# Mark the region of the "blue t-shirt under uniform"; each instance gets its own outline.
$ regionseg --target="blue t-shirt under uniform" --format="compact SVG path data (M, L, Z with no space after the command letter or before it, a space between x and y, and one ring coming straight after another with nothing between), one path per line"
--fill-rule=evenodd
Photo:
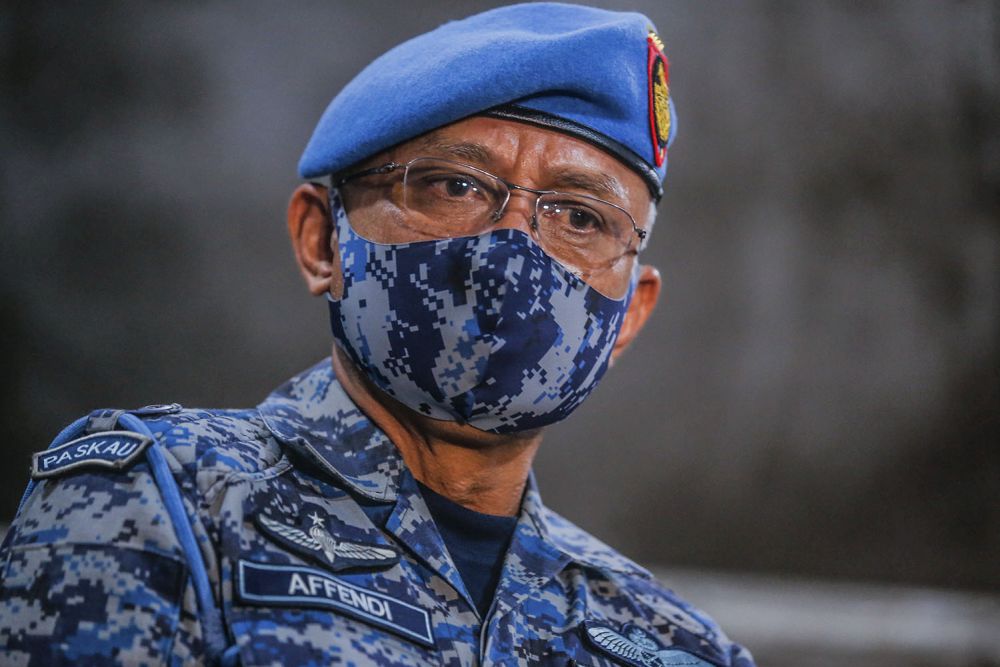
M480 513L469 509L439 494L418 482L419 488L451 557L481 616L485 618L492 603L502 570L504 558L517 522L517 517L500 516Z

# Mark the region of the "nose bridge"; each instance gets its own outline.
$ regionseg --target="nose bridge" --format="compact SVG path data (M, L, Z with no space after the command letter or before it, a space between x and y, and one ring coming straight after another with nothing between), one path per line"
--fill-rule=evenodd
M495 228L514 228L522 230L529 234L533 234L536 208L536 203L539 196L534 190L506 182L508 192L507 199L499 211L500 214L496 221Z

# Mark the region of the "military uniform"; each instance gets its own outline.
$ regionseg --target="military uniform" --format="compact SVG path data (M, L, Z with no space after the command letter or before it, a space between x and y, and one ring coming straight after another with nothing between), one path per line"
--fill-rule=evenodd
M186 410L174 405L137 412L154 440L124 468L108 469L84 457L42 478L26 498L0 553L3 575L0 609L0 663L5 665L209 663L256 665L535 665L753 665L748 653L727 640L714 623L657 583L649 573L543 506L533 480L529 482L490 614L481 619L432 521L415 480L392 443L348 398L325 361L284 384L254 410ZM163 456L195 542L188 545L152 463L153 451ZM94 428L137 424L120 414L99 411L87 422ZM199 597L200 558L212 600ZM74 444L71 456L88 449Z

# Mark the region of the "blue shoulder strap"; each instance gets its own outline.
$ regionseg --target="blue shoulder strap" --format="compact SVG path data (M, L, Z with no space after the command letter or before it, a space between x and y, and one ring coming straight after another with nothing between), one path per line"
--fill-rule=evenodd
M220 611L215 602L205 563L191 524L191 518L185 509L179 488L156 437L142 420L133 414L121 413L117 415L117 421L121 426L150 438L153 444L148 447L145 454L153 476L171 520L174 531L186 559L196 594L207 652L212 663L219 661L226 666L238 664L238 653L235 646L228 646ZM49 448L56 447L84 434L90 419L89 415L76 420L57 435ZM34 489L35 481L31 480L28 485L18 507L18 514Z
M214 659L221 657L227 646L220 610L216 606L203 557L192 528L190 518L184 506L178 486L155 436L144 422L134 415L126 413L119 417L119 423L126 428L151 438L154 444L147 449L146 454L148 462L172 522L177 537L188 562L201 614L203 633L209 656Z

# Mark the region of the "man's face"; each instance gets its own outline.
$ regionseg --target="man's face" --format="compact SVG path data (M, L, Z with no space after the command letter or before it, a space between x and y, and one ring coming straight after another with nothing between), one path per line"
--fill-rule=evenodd
M390 161L403 164L420 157L440 158L464 163L491 173L509 182L537 190L554 190L593 196L619 206L630 214L640 229L648 229L652 222L653 209L648 188L637 174L603 151L583 141L558 132L523 123L480 117L457 122L402 144L372 158L358 168L382 165ZM401 174L397 172L354 180L342 187L346 209L352 226L361 236L380 243L404 243L432 238L404 220L410 214L402 209ZM618 299L625 294L636 258L637 238L632 248L604 267L587 275L586 281L601 293ZM530 235L536 194L513 189L503 216L496 222L496 228L517 228Z
M417 157L441 158L469 164L489 172L509 182L539 190L551 190L590 195L625 208L640 229L650 230L656 212L647 187L639 175L600 149L568 135L519 122L477 117L451 124L386 151L357 166L359 170L392 162L403 164ZM300 185L289 203L288 225L297 261L311 293L340 299L343 289L343 276L326 189L314 184ZM363 237L381 243L402 243L422 240L412 225L401 224L406 216L395 188L402 187L399 172L362 178L344 185L341 190L352 227ZM657 301L661 284L658 272L650 266L641 266L639 280L612 351L612 361L630 344L647 320ZM637 258L633 249L612 262L608 268L587 277L587 282L601 293L616 298L625 295ZM513 227L530 234L535 194L514 190L502 218L497 221L496 228Z

